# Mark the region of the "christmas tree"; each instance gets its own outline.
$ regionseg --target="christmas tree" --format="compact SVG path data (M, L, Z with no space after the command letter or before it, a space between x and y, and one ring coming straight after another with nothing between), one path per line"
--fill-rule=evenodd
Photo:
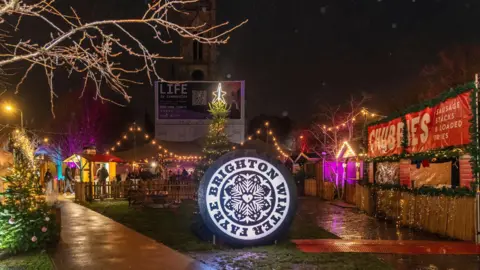
M207 136L204 143L202 152L204 157L203 159L196 168L196 179L200 180L203 176L205 172L210 166L214 162L221 156L230 151L231 147L228 137L225 130L227 119L230 109L226 102L224 97L226 93L222 89L220 82L217 89L213 94L213 100L209 104L209 111L212 116L212 121L209 127ZM194 215L193 223L191 228L194 234L206 241L210 241L214 234L207 228L198 212L198 205Z
M213 94L214 98L209 104L209 111L212 116L212 121L209 127L207 136L204 142L203 150L202 150L204 158L197 168L198 178L199 180L211 164L221 156L230 151L231 147L225 129L227 121L227 117L230 109L226 102L224 97L226 93L222 89L220 82L217 89Z
M3 179L6 187L6 191L0 194L0 251L4 250L11 253L26 251L37 248L45 248L46 245L58 238L58 230L55 221L55 214L50 212L51 208L45 202L44 197L40 195L39 184L38 186L39 173L35 165L34 152L34 148L30 140L24 131L17 130L11 137L11 143L14 153L14 164L11 174Z

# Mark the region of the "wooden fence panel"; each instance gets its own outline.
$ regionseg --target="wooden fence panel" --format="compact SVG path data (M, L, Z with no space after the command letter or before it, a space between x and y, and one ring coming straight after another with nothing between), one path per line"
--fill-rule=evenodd
M137 190L143 192L147 195L167 194L170 198L175 200L196 199L197 195L197 185L191 182L176 182L166 183L160 180L154 180L150 181L141 181L129 183L122 182L120 183L108 183L103 185L98 183L84 183L84 190L86 199L89 200L105 199L109 198L114 199L127 198L130 190Z
M305 195L308 196L317 196L317 180L315 179L306 179L304 183L305 187Z
M411 193L388 190L376 190L376 201L372 200L372 194L373 190L367 187L358 185L356 192L357 207L371 215L375 214L373 209L376 209L376 213L383 213L383 216L399 223L399 225L415 228L450 237L467 241L475 241L475 198L469 197L454 197L436 196L416 195Z
M356 187L357 181L353 180L348 180L346 181L345 192L345 200L346 202L351 204L355 204L356 200Z

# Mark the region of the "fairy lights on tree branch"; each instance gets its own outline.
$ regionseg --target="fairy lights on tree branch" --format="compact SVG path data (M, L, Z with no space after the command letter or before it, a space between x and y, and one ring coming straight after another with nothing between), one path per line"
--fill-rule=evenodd
M343 128L347 128L348 125L357 122L359 117L370 118L381 118L385 117L385 116L374 113L365 108L362 108L359 112L350 117L346 120L334 125L319 125L324 132L328 132L342 129Z
M59 11L54 0L27 1L23 0L2 0L0 4L0 74L4 77L6 66L20 62L30 63L17 86L17 90L35 67L43 68L50 88L50 99L53 115L53 100L56 96L53 85L55 70L60 67L67 69L70 74L75 73L81 74L84 79L83 97L88 81L94 84L96 91L95 98L116 103L104 96L101 90L105 84L110 89L119 94L128 102L131 98L127 91L129 85L142 83L129 79L129 75L145 71L151 85L154 80L164 81L156 69L157 61L163 59L183 59L179 56L165 56L155 52L151 52L135 34L129 30L128 25L143 25L146 30L151 32L152 38L162 44L172 44L170 37L174 32L182 38L194 40L200 43L212 45L224 44L228 42L230 33L248 21L246 20L235 26L227 27L229 23L225 22L218 25L199 24L195 26L178 24L169 20L168 14L184 14L190 12L179 8L185 5L193 5L201 0L186 0L154 1L150 3L142 16L135 18L109 19L93 21L84 21L72 6L68 14ZM28 30L22 31L22 17L29 17L38 21L38 26L50 34L46 41L37 43L30 38ZM133 69L128 69L122 66L120 57L124 55L140 59L140 65ZM23 34L21 41L12 29Z

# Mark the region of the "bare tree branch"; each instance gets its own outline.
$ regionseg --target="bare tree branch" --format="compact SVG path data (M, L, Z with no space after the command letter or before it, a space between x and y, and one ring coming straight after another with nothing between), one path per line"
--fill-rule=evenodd
M361 145L362 127L358 127L361 123L359 116L364 109L363 107L368 98L365 94L359 99L352 96L347 104L343 106L324 106L319 114L319 119L313 123L308 131L312 140L309 141L309 152L321 153L330 160L329 166L332 166L330 178L329 180L333 182L340 198L343 198L344 188L344 184L338 173L340 171L341 161L337 155L343 145L344 140L350 143L354 142Z
M168 33L173 32L183 38L195 40L201 43L213 45L228 43L230 33L247 22L247 20L237 25L224 29L230 23L226 22L218 25L181 25L168 20L169 12L186 13L180 7L198 2L200 0L158 0L148 6L142 17L136 18L103 20L84 22L72 7L70 14L61 13L55 6L55 0L0 0L0 49L0 73L7 67L15 63L28 61L30 64L16 88L24 82L30 71L37 66L43 67L49 83L52 109L53 114L53 99L55 95L53 84L54 71L60 67L66 68L70 74L77 73L82 75L86 85L88 81L93 82L96 88L95 98L111 102L113 101L105 98L101 91L102 85L106 85L115 92L123 96L129 102L131 98L127 91L130 84L142 83L128 78L125 75L143 72L148 76L150 85L155 80L164 80L156 70L157 59L181 59L181 56L165 56L151 51L144 46L142 41L124 27L131 25L143 25L151 31L153 39L157 40L161 44L171 44L171 39L162 34L162 30ZM10 32L12 27L8 22L13 18L17 21L14 29L19 28L22 17L30 17L42 22L49 28L50 36L49 40L44 43L36 43L27 37L21 40L11 40ZM133 69L122 67L119 57L124 55L141 59L142 65ZM127 40L121 40L118 36L125 36ZM5 82L4 78L0 77L0 82ZM132 48L128 44L134 44Z

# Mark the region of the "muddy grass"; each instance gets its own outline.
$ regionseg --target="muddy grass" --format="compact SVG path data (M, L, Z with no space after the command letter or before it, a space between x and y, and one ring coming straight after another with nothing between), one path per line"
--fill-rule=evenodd
M215 245L198 239L191 231L191 226L195 209L195 202L191 201L184 202L178 209L169 209L129 208L127 201L105 201L91 203L86 206L166 245L181 252L185 253L217 269L332 269L336 270L351 269L390 269L390 267L371 254L348 253L323 253L317 254L300 252L288 239L330 239L338 237L318 227L311 215L298 212L288 234L283 241L271 246L237 249L232 249L227 246Z

